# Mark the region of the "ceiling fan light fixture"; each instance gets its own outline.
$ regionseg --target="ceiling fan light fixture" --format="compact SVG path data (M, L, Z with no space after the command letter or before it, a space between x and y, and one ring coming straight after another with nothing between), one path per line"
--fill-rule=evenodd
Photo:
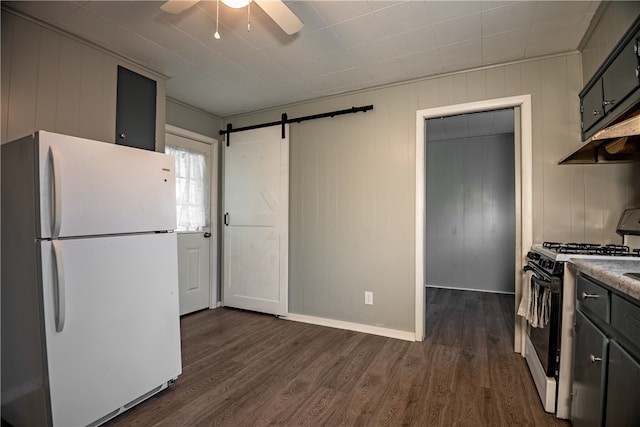
M242 8L248 6L251 0L221 0L224 4L232 8Z

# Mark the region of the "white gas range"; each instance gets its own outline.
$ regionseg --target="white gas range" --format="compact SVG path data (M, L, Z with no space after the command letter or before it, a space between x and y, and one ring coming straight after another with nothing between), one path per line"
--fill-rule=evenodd
M538 292L538 302L547 307L544 322L537 322L539 327L531 327L538 319L528 320L529 324L527 335L523 347L523 352L528 364L545 411L556 414L558 418L570 419L573 360L573 328L575 313L575 286L576 272L571 268L565 268L565 264L572 259L619 259L640 258L640 209L626 209L622 215L617 230L623 237L623 245L580 243L563 244L554 242L534 245L527 256L528 263L524 271L529 271L527 284L534 294Z

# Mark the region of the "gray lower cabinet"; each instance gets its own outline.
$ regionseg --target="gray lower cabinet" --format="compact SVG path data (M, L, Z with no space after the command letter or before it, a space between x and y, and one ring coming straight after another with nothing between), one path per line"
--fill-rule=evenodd
M606 426L636 426L640 425L640 364L626 351L616 342L612 341L610 347L608 362L608 375L607 390L606 413Z
M623 294L616 290L581 273L577 277L574 347L574 362L571 416L573 427L640 427L640 301Z
M606 370L607 352L609 340L582 312L577 311L575 329L576 334L574 360L574 373L571 416L574 427L594 427L602 425L604 396L604 389Z

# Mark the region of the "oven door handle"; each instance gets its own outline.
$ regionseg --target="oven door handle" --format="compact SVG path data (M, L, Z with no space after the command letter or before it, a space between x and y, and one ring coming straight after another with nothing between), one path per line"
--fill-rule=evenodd
M536 275L532 275L531 280L533 282L544 288L549 288L552 293L560 293L561 287L561 280L556 277L551 277L550 280L539 279Z

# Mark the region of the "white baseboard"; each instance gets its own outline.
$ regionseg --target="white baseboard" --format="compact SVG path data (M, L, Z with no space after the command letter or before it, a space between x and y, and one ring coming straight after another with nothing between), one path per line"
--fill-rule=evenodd
M318 317L300 314L289 313L285 316L280 316L282 319L323 326L354 331L408 341L416 341L415 332L402 331L398 330L362 324Z

